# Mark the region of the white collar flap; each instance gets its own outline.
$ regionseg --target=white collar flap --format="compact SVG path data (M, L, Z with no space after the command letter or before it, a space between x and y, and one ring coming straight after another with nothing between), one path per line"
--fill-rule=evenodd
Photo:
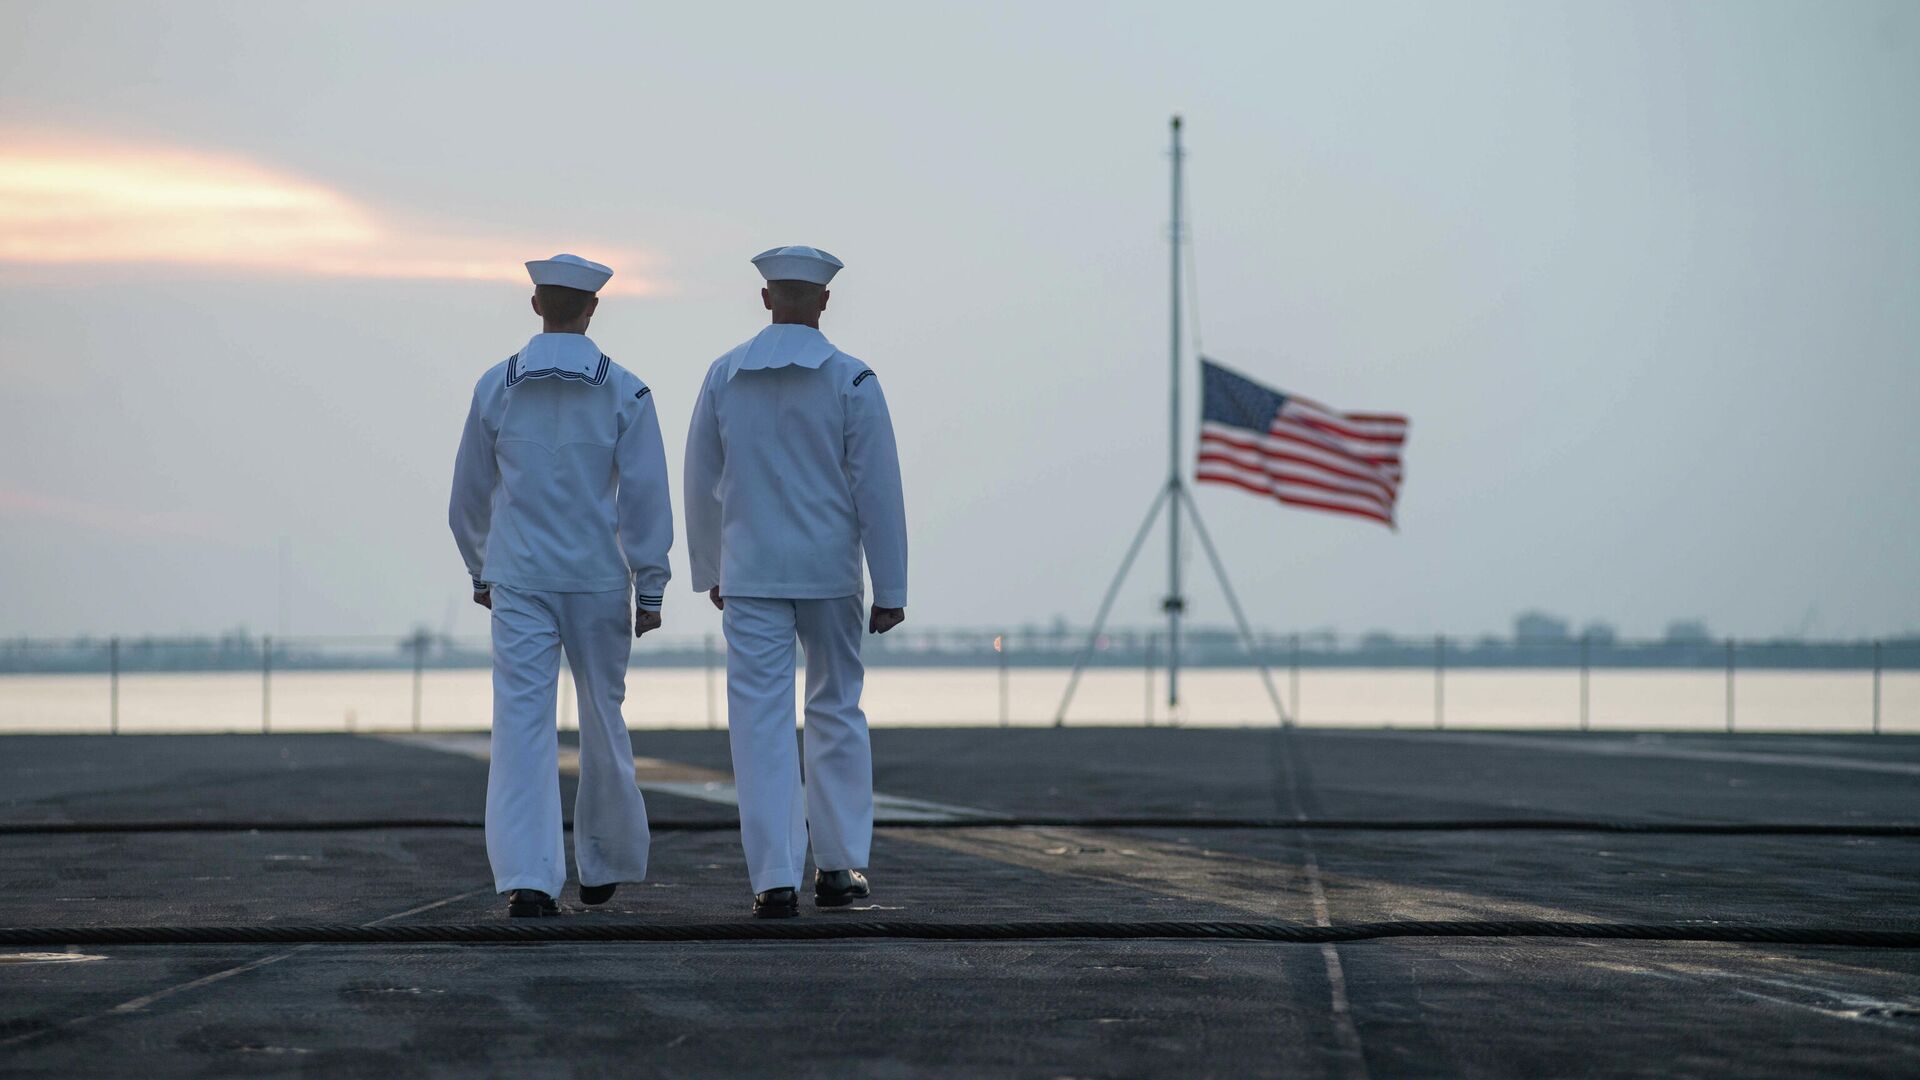
M799 324L771 324L753 338L732 350L727 356L727 376L729 380L743 370L758 370L792 366L818 368L839 350L817 329Z
M557 378L584 382L590 385L600 385L605 381L611 361L591 339L582 334L556 333L542 333L534 336L523 350L508 361L507 383L510 387L528 378Z

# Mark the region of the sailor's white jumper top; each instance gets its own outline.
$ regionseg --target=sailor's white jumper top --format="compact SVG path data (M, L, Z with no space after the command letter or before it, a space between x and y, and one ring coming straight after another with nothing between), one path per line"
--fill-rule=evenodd
M862 592L862 552L873 584L872 604L890 609L907 606L907 540L901 476L891 418L877 377L865 363L837 349L816 328L776 323L715 361L707 373L691 419L685 460L684 491L692 586L700 593L718 585L723 595L803 599L851 596Z
M612 361L584 334L537 334L521 352L487 371L477 383L455 465L448 519L477 591L498 584L520 589L557 592L602 592L633 588L637 606L658 611L668 579L673 526L663 446L653 395L642 381Z

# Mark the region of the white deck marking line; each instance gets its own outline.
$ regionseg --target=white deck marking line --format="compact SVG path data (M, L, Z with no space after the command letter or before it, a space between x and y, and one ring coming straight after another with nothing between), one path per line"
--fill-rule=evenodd
M57 1032L70 1030L109 1016L137 1013L158 1001L262 968L315 948L318 944L304 944L285 951L256 959L125 1001L101 1011L72 1018L54 1026L0 1040L0 1047L8 1047ZM494 890L488 885L385 916L362 925L374 926L453 903Z
M1598 965L1610 970L1653 977L1665 980L1711 985L1717 980L1735 984L1724 988L1735 994L1802 1012L1807 1012L1830 1019L1866 1024L1911 1034L1915 1026L1896 1017L1866 1015L1857 1010L1865 1006L1885 1006L1890 1004L1827 988L1677 962L1651 961L1652 966L1609 963ZM1738 984L1759 983L1809 993L1843 1003L1847 1008L1836 1009L1805 1001L1761 992Z
M738 794L730 774L661 759L636 756L636 778L641 790L737 807ZM874 792L875 816L898 821L941 821L1008 818L1004 813ZM377 734L370 737L487 761L490 757L490 735L476 733L449 734ZM563 747L559 758L562 774L578 774L578 751Z
M156 991L150 994L134 998L111 1007L106 1013L113 1014L124 1014L142 1011L150 1005L177 994L193 990L279 962L316 946L308 944L283 952L254 960L205 976Z
M1820 755L1708 750L1636 741L1632 742L1547 739L1467 732L1427 733L1388 731L1317 731L1316 735L1386 738L1434 742L1465 742L1519 748L1543 752L1580 753L1604 756L1642 757L1856 771L1920 777L1920 764Z
M1338 1037L1349 1059L1351 1075L1365 1080L1368 1075L1363 1050L1352 1014L1342 963L1337 949L1332 943L1322 943L1320 950L1330 991L1330 1010L1334 1015ZM1310 887L1316 926L1331 927L1329 910L1315 853L1308 838L1305 848L1303 866Z
M277 955L254 961L116 1005L110 1011L116 1013L122 1013L139 1011L159 1000L262 967L315 947L311 943ZM494 891L491 886L484 886L379 918L363 925L376 926Z
M1743 987L1736 986L1730 988L1735 993L1752 999L1794 1008L1838 1020L1859 1022L1909 1033L1913 1030L1911 1026L1879 1017L1863 1016L1851 1011L1831 1009L1806 1002L1764 993Z
M1330 1009L1335 1021L1335 1033L1346 1061L1348 1076L1362 1080L1369 1078L1364 1049L1352 1012L1341 960L1336 945L1323 942L1320 949L1330 994ZM1311 831L1302 831L1297 834L1303 856L1302 868L1308 883L1316 927L1331 927L1330 911ZM1292 753L1283 753L1288 800L1295 820L1303 822L1307 818L1299 797L1297 770ZM1289 737L1287 750L1292 750L1292 741Z
M933 822L1006 817L1001 813L913 799L876 792L873 796L876 817L898 821L928 821ZM662 781L641 777L637 779L643 790L728 805L738 806L738 791L731 782L703 781Z
M1912 1021L1901 1018L1920 1018L1920 1003L1912 1000L1893 1000L1874 998L1840 988L1827 987L1785 979L1754 977L1753 981L1783 989L1797 991L1826 998L1838 1004L1840 1008L1826 1011L1840 1018L1891 1026L1910 1031L1916 1026Z
M467 899L477 895L496 892L490 884L466 892L427 903L407 910L382 917L364 925L375 926L428 911Z

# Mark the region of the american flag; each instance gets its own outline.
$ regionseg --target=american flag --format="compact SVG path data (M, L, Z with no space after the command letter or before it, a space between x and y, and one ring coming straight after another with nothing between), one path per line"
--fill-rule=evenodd
M1401 455L1409 423L1404 416L1373 413L1339 413L1304 398L1277 392L1203 358L1203 408L1196 481L1233 485L1292 505L1368 518L1395 527L1395 506L1403 475Z

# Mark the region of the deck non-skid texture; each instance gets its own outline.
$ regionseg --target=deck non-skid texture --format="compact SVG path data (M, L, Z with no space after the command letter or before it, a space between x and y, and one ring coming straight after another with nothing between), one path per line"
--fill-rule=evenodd
M1314 945L1176 940L896 941L458 945L115 945L0 949L0 1075L647 1075L1716 1075L1782 1072L1896 1076L1920 1070L1920 950L1660 942L1447 938ZM1577 822L1910 824L1920 819L1920 739L1129 729L876 731L876 788L971 815L968 827L881 828L875 842L871 904L802 918L993 924L1045 920L1331 923L1472 920L1920 928L1920 839L1902 836L1704 835L1590 832ZM473 924L502 921L477 828L365 828L342 830L0 834L0 926ZM487 766L472 746L348 736L20 737L0 738L0 824L477 819ZM566 923L740 923L749 897L724 791L725 733L671 731L636 739L654 816L702 827L658 832L650 877L593 910L564 895ZM1442 819L1567 819L1566 831L1027 826L1021 819L1289 819L1301 817L1416 823Z

